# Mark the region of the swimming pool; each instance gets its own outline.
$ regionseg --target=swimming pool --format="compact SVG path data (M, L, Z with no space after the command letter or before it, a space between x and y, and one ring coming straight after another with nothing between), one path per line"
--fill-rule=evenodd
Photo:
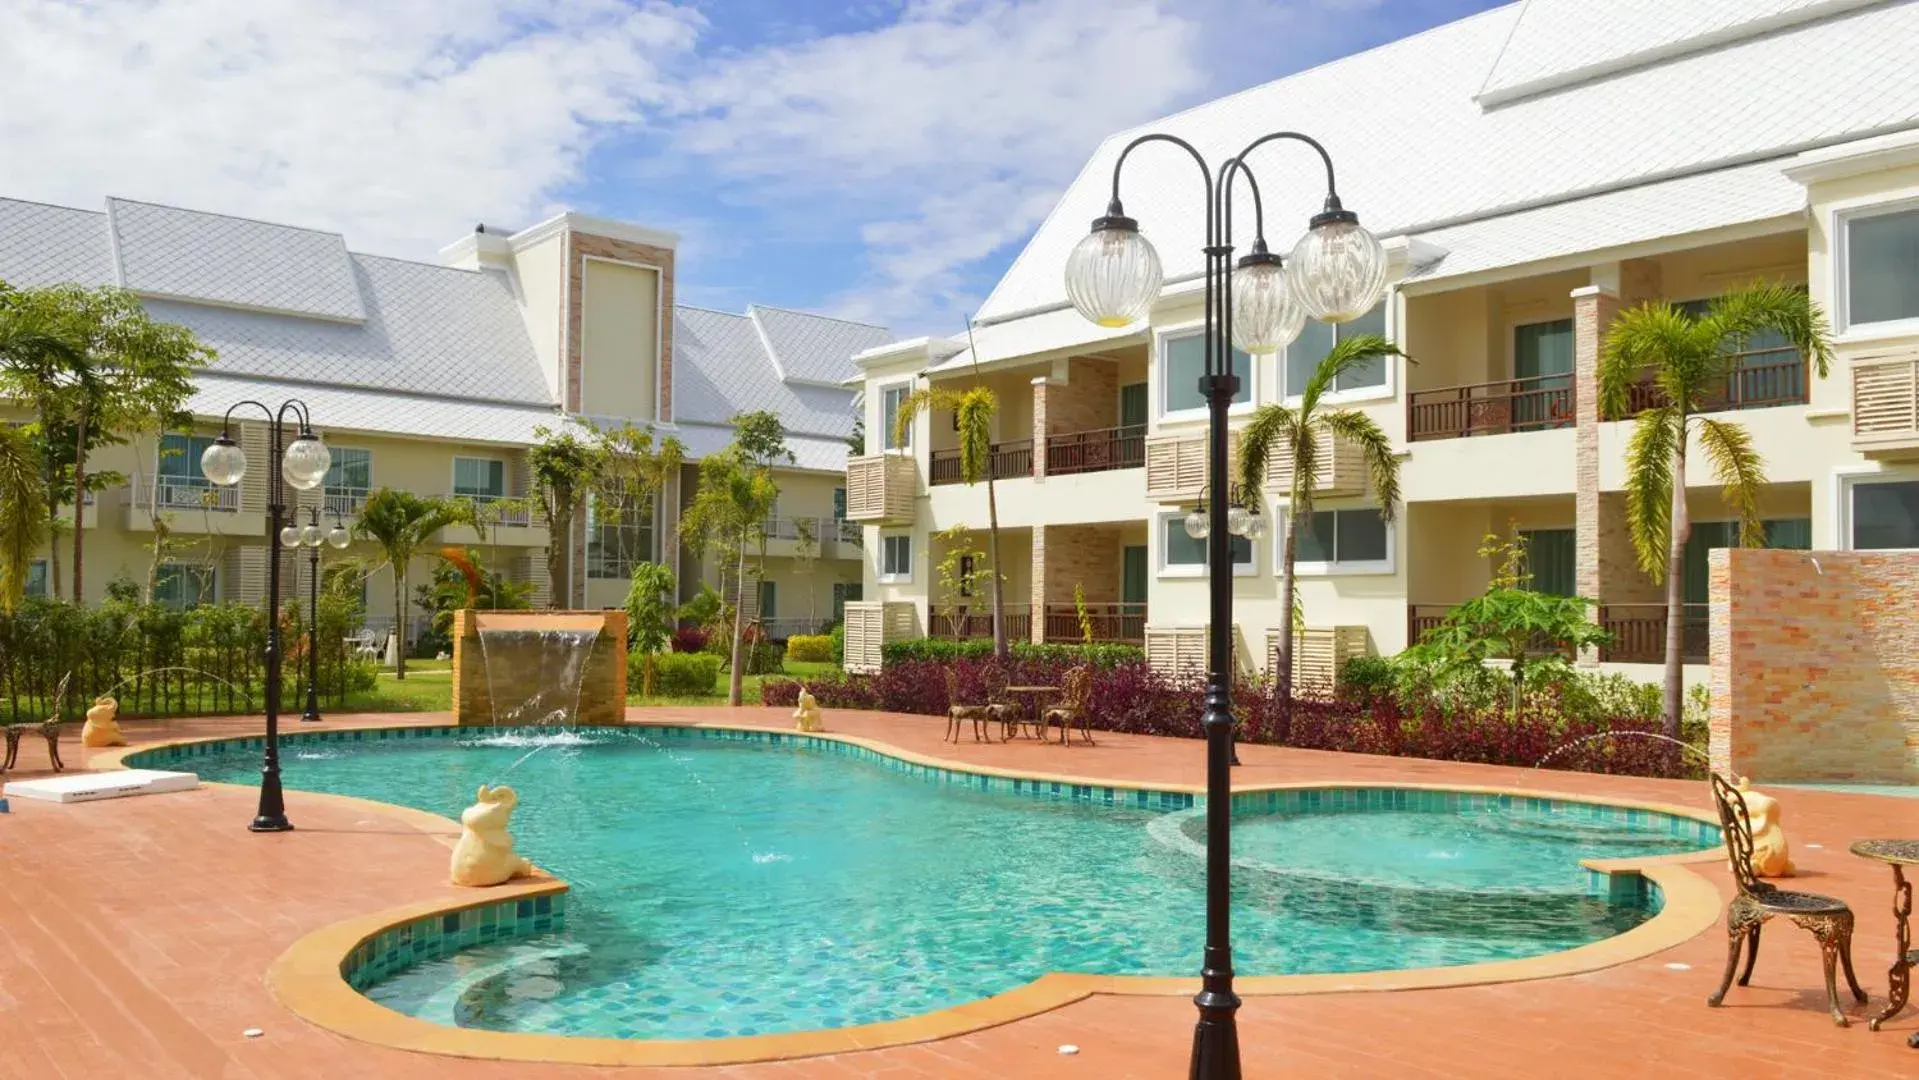
M519 850L570 885L563 931L498 941L405 968L365 989L376 1002L428 1020L499 1030L649 1039L699 1039L835 1028L917 1015L1010 990L1049 972L1190 976L1202 942L1203 885L1192 796L973 777L905 763L850 745L766 733L586 728L562 746L457 731L291 735L283 748L288 786L367 797L456 817L481 783L510 782L522 795L514 826ZM1574 947L1618 933L1650 917L1648 905L1608 894L1578 860L1691 851L1711 842L1691 819L1539 800L1388 789L1273 793L1236 798L1235 965L1243 975L1349 972L1514 959ZM258 740L137 754L128 764L191 767L208 781L257 782Z

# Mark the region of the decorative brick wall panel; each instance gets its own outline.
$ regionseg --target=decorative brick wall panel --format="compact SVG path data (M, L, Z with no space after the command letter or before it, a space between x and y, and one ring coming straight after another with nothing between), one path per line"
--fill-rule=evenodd
M1576 462L1575 477L1576 533L1576 588L1579 596L1596 599L1602 597L1602 504L1600 488L1600 462L1597 369L1600 348L1605 330L1619 307L1617 297L1595 286L1573 291L1575 361L1574 386ZM1579 655L1580 664L1597 665L1598 650L1586 650Z
M1037 377L1032 380L1032 428L1034 439L1032 458L1035 477L1045 478L1048 467L1046 442L1044 436L1049 431L1049 401L1051 385L1046 377ZM1034 557L1036 561L1039 557L1036 551Z
M660 309L655 313L660 328L659 389L661 423L672 421L674 302L674 250L571 231L566 236L567 304L564 338L565 358L565 404L569 412L580 412L582 376L581 357L584 267L587 256L607 258L659 267L660 274Z
M1624 495L1620 493L1604 493L1599 500L1598 553L1598 571L1599 591L1594 594L1580 593L1608 604L1625 604L1664 603L1666 598L1663 586L1656 584L1639 566L1631 540Z
M1047 526L1035 530L1035 603L1073 604L1075 585L1081 587L1088 603L1111 603L1119 600L1119 548L1114 531L1096 526Z
M1710 553L1711 611L1711 702L1709 747L1714 769L1762 781L1841 781L1919 784L1919 603L1919 552L1804 552L1768 549L1720 549Z
M1108 429L1118 425L1118 382L1116 367L1109 362L1075 356L1069 361L1067 384L1049 387L1047 395L1047 412L1042 426L1036 414L1035 433L1062 434Z

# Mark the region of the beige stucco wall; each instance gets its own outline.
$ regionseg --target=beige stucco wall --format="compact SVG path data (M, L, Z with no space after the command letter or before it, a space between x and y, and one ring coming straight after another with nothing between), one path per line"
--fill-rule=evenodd
M513 269L520 310L550 391L557 401L564 388L561 352L561 322L564 305L562 290L564 282L564 242L561 232L555 231L550 236L515 253L513 259Z
M582 407L595 414L650 420L657 418L660 276L658 270L594 258L586 259L581 282L584 294L581 321L582 345Z

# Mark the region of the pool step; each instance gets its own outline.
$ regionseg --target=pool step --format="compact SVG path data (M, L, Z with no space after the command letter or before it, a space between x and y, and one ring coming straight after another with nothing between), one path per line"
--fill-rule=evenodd
M469 994L496 980L516 974L536 964L549 963L585 956L588 951L587 945L579 941L562 945L535 949L516 948L512 954L497 961L477 968L453 981L429 997L415 1014L422 1019L449 1027L461 1026L462 1004Z

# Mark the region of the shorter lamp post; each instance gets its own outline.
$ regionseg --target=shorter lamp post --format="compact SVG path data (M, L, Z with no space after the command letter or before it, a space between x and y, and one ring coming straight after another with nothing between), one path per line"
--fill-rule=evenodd
M282 530L287 511L287 488L310 491L322 483L331 465L330 452L313 432L306 404L291 398L275 410L257 401L246 400L227 409L220 436L201 456L201 470L213 484L227 488L238 484L247 471L245 451L230 438L233 411L247 405L266 415L269 436L268 509L269 566L265 693L266 729L259 800L256 816L248 828L256 832L282 832L294 828L285 816L278 745L278 728L282 667L279 618ZM286 438L290 421L297 421L297 436L289 442Z
M1229 536L1255 541L1264 535L1267 522L1260 512L1260 500L1256 492L1235 484L1229 484L1225 518ZM1202 486L1198 503L1187 513L1182 522L1184 530L1191 539L1203 541L1210 537L1212 530L1212 516L1209 512L1207 501L1210 487ZM1230 766L1240 766L1236 750L1236 737L1229 734Z
M301 722L316 723L321 721L317 695L318 667L318 590L321 546L327 544L338 550L344 550L350 543L350 537L337 510L333 512L335 523L333 529L323 532L320 526L320 508L310 507L308 524L300 529L289 523L281 529L279 539L283 548L307 547L309 554L309 606L307 614L307 636L308 672L305 707Z

